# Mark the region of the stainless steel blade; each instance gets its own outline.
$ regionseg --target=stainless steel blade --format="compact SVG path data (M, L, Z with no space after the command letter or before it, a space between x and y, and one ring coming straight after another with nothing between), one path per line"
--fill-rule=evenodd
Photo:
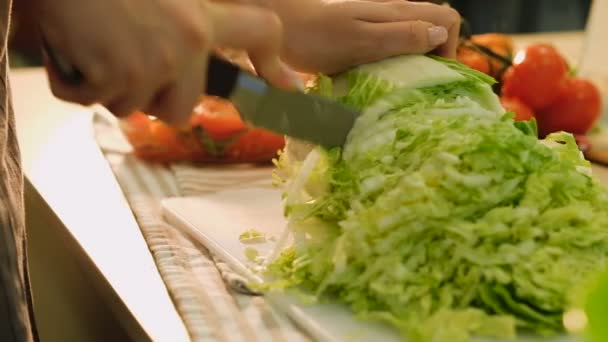
M341 104L319 96L292 91L286 91L268 86L264 81L245 73L241 73L231 97L233 102L245 121L255 126L263 128L292 137L304 140L330 148L343 146L352 127L358 115L357 112Z

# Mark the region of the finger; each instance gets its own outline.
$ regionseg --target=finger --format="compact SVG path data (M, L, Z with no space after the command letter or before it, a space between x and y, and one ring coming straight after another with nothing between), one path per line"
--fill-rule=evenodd
M271 8L272 6L271 1L269 0L212 0L212 2L221 3L225 3L236 4L254 6L262 7L267 8Z
M423 2L413 2L401 0L377 1L361 0L349 1L349 11L352 11L356 19L369 22L393 22L402 21L421 20L433 23L433 24L448 27L457 24L460 20L460 16L457 11L450 7L446 6Z
M111 93L109 87L103 86L108 81L93 77L91 75L98 74L97 70L103 70L104 68L101 64L91 60L85 65L79 69L84 77L83 83L75 85L65 82L59 72L45 55L43 60L47 75L50 88L53 95L58 98L69 102L73 102L85 105L89 105L100 102L109 97ZM88 81L91 79L95 79L95 81Z
M112 78L111 73L107 72L108 68L107 63L99 56L82 51L84 49L76 49L70 48L71 45L59 36L52 29L46 30L42 26L40 33L45 43L46 47L42 52L44 66L46 70L50 88L54 96L66 101L89 105L100 102L112 96L112 89L109 85ZM51 51L59 57L72 68L76 70L82 74L82 81L77 84L72 84L64 80L60 72L52 62L47 53Z
M138 72L135 72L127 69L121 72L122 83L116 84L115 96L100 103L103 105L113 114L118 117L124 117L139 109L144 105L148 103L153 96L152 89L144 80L144 76Z
M428 22L420 21L406 21L404 22L374 23L365 23L364 30L365 35L370 42L370 46L364 50L367 54L360 55L363 60L356 61L359 63L368 63L379 59L397 55L408 54L425 54L437 48L448 41L448 31L444 27L438 26Z
M346 1L339 3L337 3L332 7L343 15L346 13L350 14L355 19L368 22L380 22L401 21L401 13L397 13L401 10L399 9L396 10L392 4L396 2L396 1L403 2L402 0L376 0L372 1L366 0L354 0L350 1Z
M458 25L454 25L448 28L448 39L446 43L442 45L436 50L437 54L444 57L449 58L455 59L457 55L457 50L459 45L460 33L461 26L459 20Z
M115 86L115 96L102 102L111 113L118 117L125 117L137 110L141 110L151 102L158 88L167 83L173 79L166 62L163 62L162 49L156 48L156 58L151 58L147 61L132 58L136 54L126 54L123 59L123 67L117 67L124 82Z
M150 91L134 93L128 93L103 104L109 112L119 118L128 116L134 112L139 110L143 110L149 103L153 101L154 94Z
M457 11L450 7L436 4L419 2L412 2L400 0L393 0L391 1L357 1L353 2L352 10L355 14L356 18L362 21L372 23L386 23L393 22L414 21L418 20L431 23L437 26L441 26L446 28L448 32L448 40L435 51L440 55L451 58L455 57L458 44L461 18Z
M280 59L282 36L282 25L276 14L271 11L257 7L227 4L210 4L213 32L213 43L220 46L227 46L233 48L247 50L251 60L258 74L276 86L287 88L300 87L299 80L296 76Z
M204 88L206 77L205 78L208 59L206 52L194 61L176 81L163 88L151 102L145 107L144 111L149 114L153 115L170 124L176 126L180 126L188 122L191 115L192 111Z

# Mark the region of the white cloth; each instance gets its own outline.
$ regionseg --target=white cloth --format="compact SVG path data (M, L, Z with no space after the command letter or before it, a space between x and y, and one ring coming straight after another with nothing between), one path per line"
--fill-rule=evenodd
M95 118L94 124L97 140L123 190L175 305L185 324L193 341L309 341L309 337L302 332L283 314L275 310L260 296L250 295L240 276L232 272L227 265L217 261L206 249L164 221L161 213L160 200L167 197L191 196L249 184L271 186L271 168L235 167L200 167L184 164L172 165L168 167L144 162L136 158L114 119L100 113Z

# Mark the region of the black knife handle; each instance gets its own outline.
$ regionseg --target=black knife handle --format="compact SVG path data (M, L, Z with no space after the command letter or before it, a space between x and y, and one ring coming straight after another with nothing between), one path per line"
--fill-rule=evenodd
M238 66L219 57L213 54L209 55L209 61L207 73L207 79L206 94L227 99L229 98L236 84L237 79L241 70Z

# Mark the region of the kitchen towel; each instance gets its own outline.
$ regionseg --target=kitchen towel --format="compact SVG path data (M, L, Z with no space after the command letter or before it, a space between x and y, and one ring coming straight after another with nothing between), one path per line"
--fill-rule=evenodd
M115 119L103 111L94 116L94 128L98 143L113 171L129 203L172 299L188 330L192 341L309 341L309 337L298 329L285 315L271 307L262 296L257 296L247 288L242 278L208 252L208 250L164 221L161 213L160 200L167 197L190 196L212 192L232 187L246 185L271 186L271 168L251 168L239 166L223 167L198 167L187 164L165 166L143 162L134 156Z

